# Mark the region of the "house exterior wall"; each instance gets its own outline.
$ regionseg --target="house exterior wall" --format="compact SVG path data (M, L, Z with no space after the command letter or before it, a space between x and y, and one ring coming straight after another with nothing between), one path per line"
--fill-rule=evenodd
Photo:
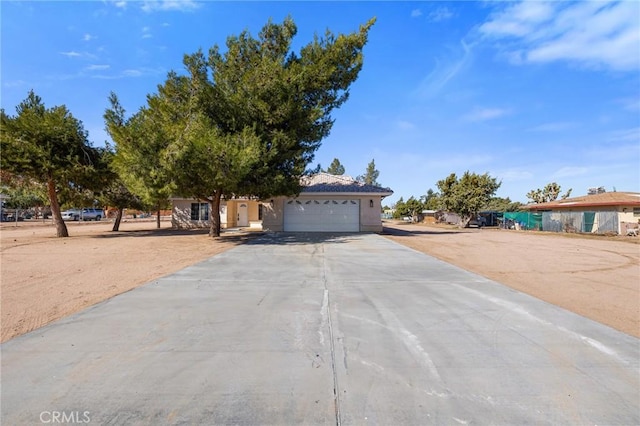
M382 232L381 209L381 196L376 196L316 193L314 194L301 194L297 199L303 201L317 199L354 200L356 199L360 201L360 232ZM269 200L263 200L263 219L262 224L263 230L274 232L280 232L284 231L284 206L289 197L273 197L273 203ZM370 201L374 201L372 208Z
M568 213L573 212L577 213L590 212L613 212L617 213L618 223L618 228L617 232L622 235L626 234L627 229L632 229L637 228L640 223L640 212L638 211L638 207L635 207L636 211L634 215L634 207L621 205L619 206L608 206L604 205L600 206L583 206L577 205L575 206L551 209L548 212L555 213ZM593 228L592 233L596 233L600 232L599 215L596 214L595 221Z
M263 209L262 228L266 231L275 232L282 232L284 229L284 204L287 197L275 197L272 199L262 201Z
M172 227L176 229L208 228L210 224L209 220L191 220L191 204L200 201L191 199L172 199L173 206L172 213ZM237 226L238 203L245 203L248 207L248 220L251 222L258 222L258 202L253 200L229 200L225 201L221 201L220 212L221 228L227 228Z

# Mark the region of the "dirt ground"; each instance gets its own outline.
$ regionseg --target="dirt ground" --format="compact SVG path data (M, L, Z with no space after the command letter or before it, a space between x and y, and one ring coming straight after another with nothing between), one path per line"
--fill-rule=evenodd
M640 238L620 236L611 237L519 231L499 229L463 229L396 223L385 223L385 236L397 242L503 284L510 287L640 338Z
M207 258L244 242L257 233L227 233L213 242L204 231L173 231L165 221L160 229L155 229L155 222L130 221L122 223L120 232L111 232L111 223L69 223L70 238L56 238L52 224L35 223L0 224L0 261L1 341L5 341L75 312ZM640 338L640 246L638 238L628 237L606 238L571 238L563 235L487 229L460 230L401 224L386 224L385 237L484 276L632 335Z
M20 222L17 227L9 223L2 223L0 229L0 262L1 342L5 341L148 282L181 269L239 244L254 234L244 233L229 233L214 241L208 236L206 231L171 231L169 222L161 222L161 229L157 229L155 221L131 221L122 223L119 232L111 232L112 223L78 222L68 223L70 238L56 238L53 224L49 224Z

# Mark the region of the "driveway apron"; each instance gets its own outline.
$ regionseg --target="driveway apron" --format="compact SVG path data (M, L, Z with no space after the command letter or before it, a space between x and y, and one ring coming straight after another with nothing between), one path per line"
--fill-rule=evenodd
M111 424L230 424L253 425L330 424L640 424L640 340L375 235L270 234L2 344L2 424L76 423Z

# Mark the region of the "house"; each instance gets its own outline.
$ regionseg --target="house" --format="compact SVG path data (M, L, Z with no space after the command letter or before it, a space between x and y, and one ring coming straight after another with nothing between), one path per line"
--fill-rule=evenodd
M365 184L345 175L333 175L325 173L320 173L302 178L301 183L303 189L297 197L275 197L263 203L263 212L262 223L263 229L276 232L382 232L381 210L383 197L392 195L393 191L388 188Z
M620 234L626 234L627 230L637 228L640 220L640 193L632 192L599 192L581 196L563 199L545 203L527 205L523 208L533 212L543 212L542 225L543 230L555 230L569 232L590 232L595 233L614 232Z
M297 197L275 197L265 200L258 200L247 198L230 199L221 202L221 228L238 227L253 227L275 232L382 232L381 207L383 198L394 193L390 189L362 183L348 176L337 176L323 173L303 177L301 181L302 190ZM172 224L174 228L203 228L209 226L209 203L183 198L173 198Z

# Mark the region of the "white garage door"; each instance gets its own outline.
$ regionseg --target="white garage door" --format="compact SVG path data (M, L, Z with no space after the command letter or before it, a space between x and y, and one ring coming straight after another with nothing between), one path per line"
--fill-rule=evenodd
M284 232L359 232L359 200L335 200L331 199L315 200L300 200L293 199L285 201L284 216Z

